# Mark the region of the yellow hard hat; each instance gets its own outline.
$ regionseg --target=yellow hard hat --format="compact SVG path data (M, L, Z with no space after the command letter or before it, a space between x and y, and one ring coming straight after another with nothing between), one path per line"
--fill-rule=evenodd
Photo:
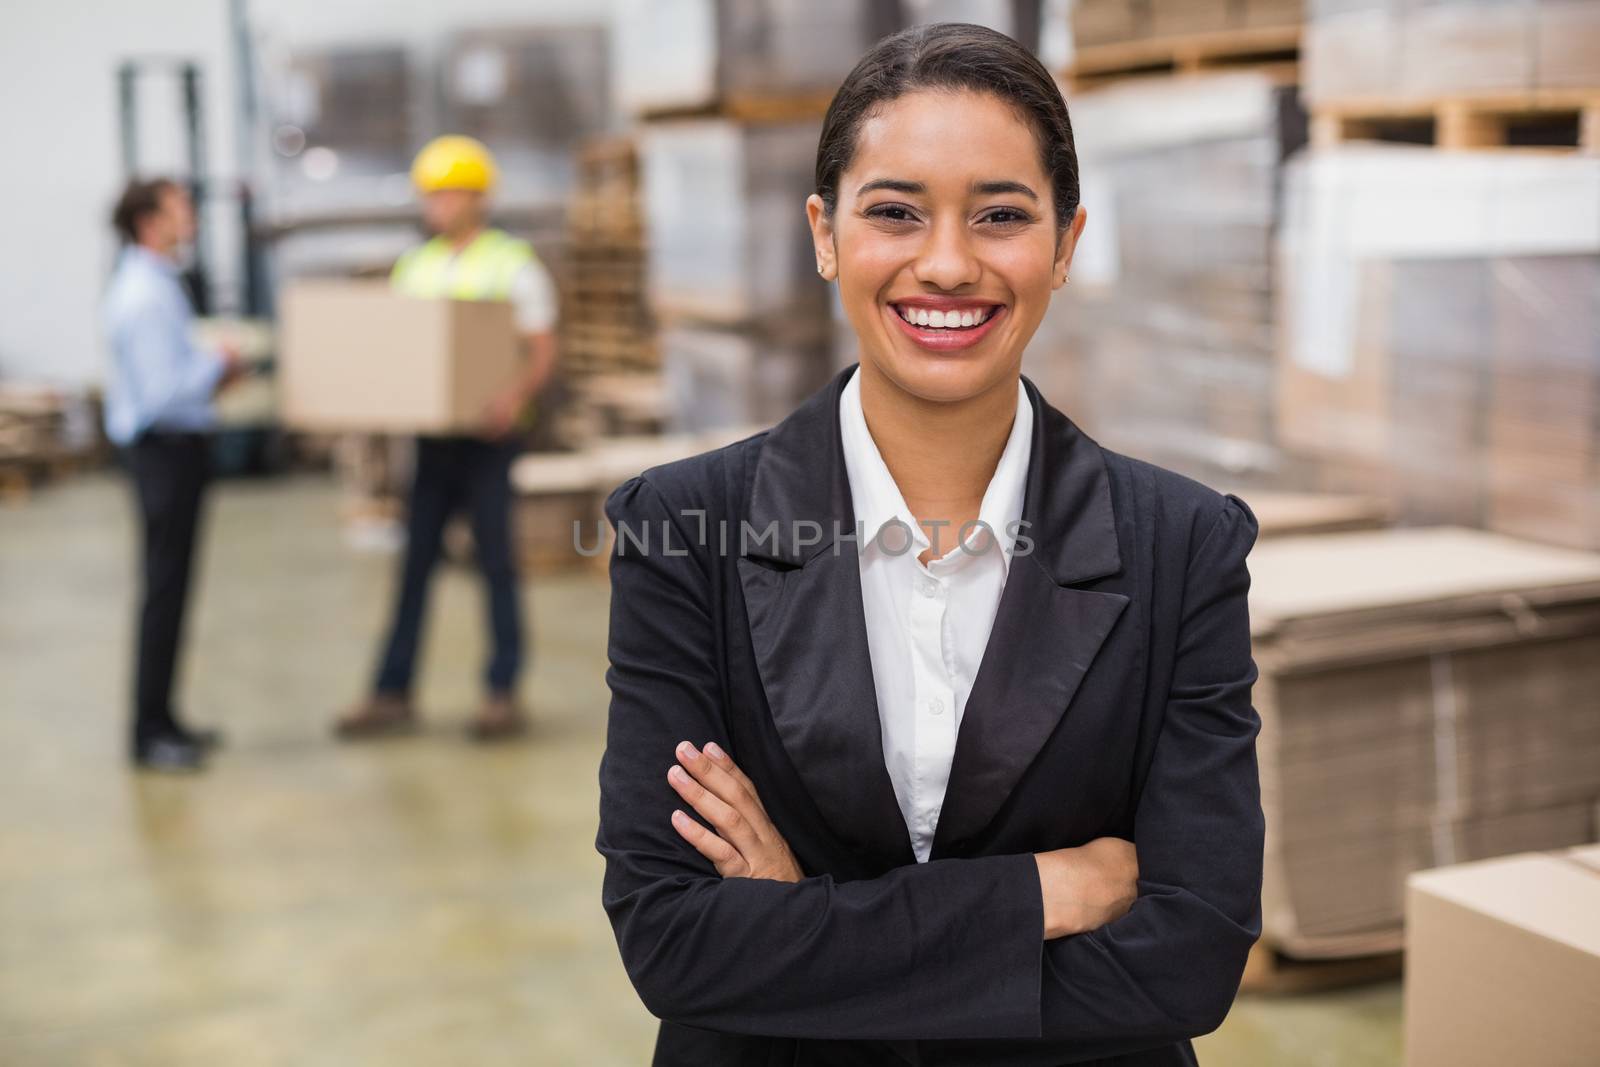
M411 177L416 187L424 193L447 189L462 189L483 192L492 187L497 175L493 157L485 145L474 138L458 135L449 135L436 138L427 144L417 155L411 169Z

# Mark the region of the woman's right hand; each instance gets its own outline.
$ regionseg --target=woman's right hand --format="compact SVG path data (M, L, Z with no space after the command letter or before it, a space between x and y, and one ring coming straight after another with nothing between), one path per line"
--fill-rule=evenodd
M1134 843L1115 837L1101 837L1080 846L1035 854L1042 889L1045 923L1044 938L1048 940L1093 930L1126 914L1137 896L1138 863Z

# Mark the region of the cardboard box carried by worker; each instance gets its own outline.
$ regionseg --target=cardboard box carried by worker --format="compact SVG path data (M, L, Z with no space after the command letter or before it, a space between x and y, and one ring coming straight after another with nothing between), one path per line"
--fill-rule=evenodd
M519 373L520 358L511 305L507 302L428 299L397 295L386 282L322 281L293 282L282 296L280 345L281 417L286 426L308 430L449 434L478 430L489 402Z

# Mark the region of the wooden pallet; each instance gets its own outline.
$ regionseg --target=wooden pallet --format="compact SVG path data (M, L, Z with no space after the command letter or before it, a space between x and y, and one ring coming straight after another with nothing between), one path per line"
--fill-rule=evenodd
M46 485L62 481L87 471L103 458L97 453L76 451L57 447L21 452L0 453L0 501L20 503L27 501L35 490Z
M1499 91L1414 99L1362 99L1318 101L1311 115L1311 142L1318 149L1354 141L1383 141L1422 144L1448 149L1525 148L1536 150L1600 153L1600 89Z
M1390 980L1400 976L1403 969L1403 952L1395 951L1358 957L1309 960L1296 959L1285 955L1264 940L1257 942L1250 952L1240 989L1240 993L1275 996L1323 991Z
M569 236L568 258L575 263L587 263L608 264L618 260L626 260L645 255L645 246L642 232L633 236L624 236L619 228L609 228L604 230L582 227L573 227L573 231Z
M646 110L639 115L642 120L649 122L685 119L720 118L751 124L771 124L818 119L824 116L835 94L835 89L767 94L749 92L726 95L715 101L700 105Z
M569 294L575 302L588 303L602 302L619 303L643 303L647 301L646 285L643 272L639 271L630 276L622 273L608 277L604 275L579 273L570 283Z
M645 229L639 198L639 170L636 146L630 137L615 137L587 141L578 154L579 182L568 216L568 270L563 289L561 329L562 361L566 371L576 379L613 372L659 367L659 356L649 298Z
M1155 37L1079 47L1066 77L1074 90L1090 89L1129 78L1243 69L1259 71L1280 84L1293 84L1298 80L1301 26L1271 26L1240 28Z
M32 474L25 463L12 460L0 459L0 502L9 503L23 503L31 496L34 483Z

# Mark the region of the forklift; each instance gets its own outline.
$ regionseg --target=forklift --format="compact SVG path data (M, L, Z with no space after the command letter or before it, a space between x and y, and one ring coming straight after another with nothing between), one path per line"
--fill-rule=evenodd
M190 59L154 57L124 60L117 69L122 165L127 179L140 173L139 85L146 78L165 78L175 82L182 118L187 174L174 176L186 185L196 207L196 230L191 261L181 275L197 317L196 332L201 341L225 339L238 346L255 368L252 376L218 399L219 428L213 440L213 469L221 476L278 474L287 464L288 446L276 416L274 340L270 325L271 301L265 252L255 220L255 201L248 168L254 106L248 65L240 71L243 103L240 164L245 176L231 182L216 182L208 173L200 64ZM228 315L219 314L219 297L212 273L208 209L232 199L237 212L241 241L238 292ZM248 40L240 40L240 49L248 49Z

